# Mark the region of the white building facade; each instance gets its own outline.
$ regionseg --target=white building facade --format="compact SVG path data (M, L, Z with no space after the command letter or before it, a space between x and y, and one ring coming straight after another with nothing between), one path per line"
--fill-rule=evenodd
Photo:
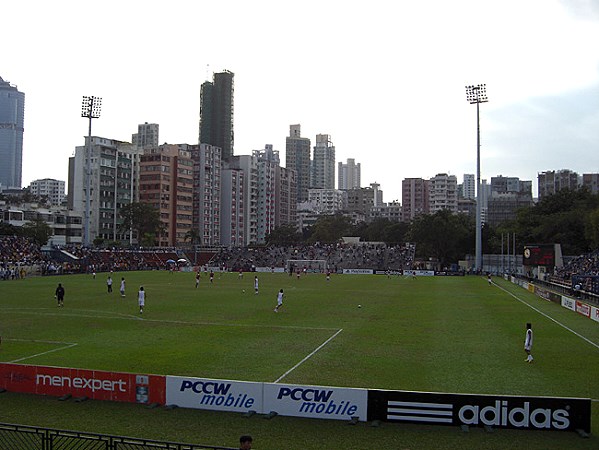
M39 198L46 197L49 204L57 206L61 205L66 200L65 187L65 181L47 178L31 181L29 188L31 194Z

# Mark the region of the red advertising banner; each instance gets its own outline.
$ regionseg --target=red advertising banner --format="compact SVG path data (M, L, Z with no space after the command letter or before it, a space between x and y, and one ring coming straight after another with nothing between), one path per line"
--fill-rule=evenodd
M139 403L155 403L164 404L166 395L166 382L164 376L154 375L143 375L81 369L40 366L0 363L0 387L14 392L31 393L44 395L59 396L70 394L75 397L87 397L91 399Z
M577 301L576 302L576 310L578 313L587 317L591 317L591 307L588 305L584 303Z

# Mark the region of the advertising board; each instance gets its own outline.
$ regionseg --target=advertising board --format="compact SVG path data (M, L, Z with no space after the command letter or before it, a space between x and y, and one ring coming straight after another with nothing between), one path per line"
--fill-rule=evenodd
M579 301L576 301L576 312L587 317L591 317L591 307L588 305Z
M576 311L576 301L568 297L562 295L561 300L561 306L565 308L569 309L573 311Z
M464 425L477 427L490 426L498 428L506 428L569 431L580 429L590 434L591 418L591 400L575 398L523 397L516 396L455 394L396 391L368 390L368 420L378 420L395 422L420 423L460 426Z
M262 398L262 383L198 378L174 376L166 376L166 404L189 408L236 412L245 412L252 410L261 413L263 409Z
M367 403L368 393L366 389L295 385L264 383L264 404L265 412L276 411L279 415L311 418L326 419L349 420L353 417L357 417L361 421L367 421Z
M369 275L373 274L373 269L343 269L343 274L354 274Z
M55 396L70 394L75 397L87 397L91 399L116 401L125 402L154 403L164 404L165 396L165 382L163 376L153 375L142 375L71 368L53 367L0 363L0 386L10 391Z

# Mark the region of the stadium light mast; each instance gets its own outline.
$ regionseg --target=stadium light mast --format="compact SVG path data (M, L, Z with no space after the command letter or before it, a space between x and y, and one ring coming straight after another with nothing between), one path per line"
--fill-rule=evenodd
M91 142L92 118L100 118L102 98L91 96L83 96L81 117L88 118L89 120L88 136L85 153L85 173L86 179L85 198L86 204L85 208L84 239L84 245L89 247L90 241L90 222L91 224L90 212L91 192L90 194L91 184Z
M477 116L476 114L477 126L477 178L476 182L477 186L476 223L476 238L475 261L475 267L477 272L482 270L482 220L481 216L482 202L482 198L480 172L480 120L479 107L480 103L489 102L486 93L486 84L480 84L476 85L465 86L466 90L467 100L470 104L476 104Z

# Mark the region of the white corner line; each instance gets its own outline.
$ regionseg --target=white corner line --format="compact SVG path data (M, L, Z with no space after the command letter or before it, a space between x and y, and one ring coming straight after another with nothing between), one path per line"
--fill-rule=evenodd
M278 378L272 383L277 383L279 382L294 370L310 358L343 331L343 329L338 329L335 333L319 346L294 366Z

